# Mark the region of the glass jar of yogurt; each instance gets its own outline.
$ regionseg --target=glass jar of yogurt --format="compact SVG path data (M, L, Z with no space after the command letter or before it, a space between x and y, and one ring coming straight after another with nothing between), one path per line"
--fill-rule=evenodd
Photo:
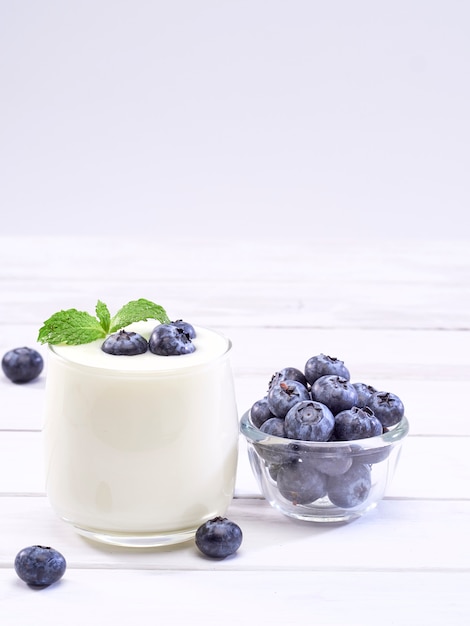
M74 526L78 533L95 540L120 546L145 547L172 544L190 539L201 524L227 510L234 493L238 446L238 417L230 361L231 341L220 334L204 327L196 327L195 352L186 355L160 356L147 352L137 356L109 355L101 350L101 340L78 346L49 346L47 365L44 435L46 467L46 492L52 507L60 517ZM141 322L128 327L148 338L156 322Z

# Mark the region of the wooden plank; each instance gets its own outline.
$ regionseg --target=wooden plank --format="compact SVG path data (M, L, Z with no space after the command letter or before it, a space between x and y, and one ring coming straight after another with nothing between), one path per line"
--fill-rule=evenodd
M14 323L41 323L59 309L76 308L92 312L98 299L105 300L113 313L128 300L145 297L165 306L171 318L190 317L194 323L206 325L251 325L254 316L261 316L264 325L325 328L394 329L428 329L469 330L468 313L470 301L470 288L460 284L445 287L426 285L410 285L404 288L398 280L391 285L385 283L360 285L353 282L347 285L317 284L313 282L284 283L279 279L275 285L261 285L257 283L248 283L239 279L224 280L219 283L194 279L187 283L167 285L157 277L139 281L122 279L115 283L106 279L73 281L67 280L15 285L15 289L22 287L17 295L6 283L0 296L0 321Z
M322 352L342 358L350 369L352 380L369 382L377 388L395 392L403 399L411 424L412 434L436 434L469 435L470 421L461 418L461 399L470 379L470 332L413 331L337 330L250 328L230 327L222 330L233 340L232 362L240 414L249 408L254 401L265 394L272 374L286 365L293 365L302 369L309 356ZM29 324L9 326L9 332L0 336L0 350L2 354L14 347L28 345L39 350L45 359L45 369L39 379L27 385L14 385L0 375L0 394L1 400L0 429L39 429L41 424L44 383L47 370L47 349L35 343L38 328Z
M49 278L66 278L79 281L85 276L97 281L114 277L114 281L155 277L159 281L176 282L189 282L195 276L188 269L188 253L197 250L197 257L193 256L192 271L195 263L211 282L227 277L224 273L228 266L243 280L261 284L282 281L304 282L310 280L329 283L334 279L342 282L373 280L377 283L391 280L401 274L403 284L427 282L442 286L463 282L468 278L469 256L468 241L456 239L452 241L391 239L364 242L356 240L333 241L317 239L309 245L298 245L297 239L267 240L251 239L247 236L200 239L196 242L187 237L157 240L143 235L138 238L100 237L0 237L0 258L10 262L0 264L0 280L31 280Z
M244 571L336 571L355 572L362 571L381 572L385 571L470 572L470 542L462 541L457 549L449 549L449 537L462 537L466 535L470 510L470 501L411 501L383 500L378 508L350 524L327 526L291 520L258 499L235 499L226 514L242 528L243 542L239 551L232 557L216 562L201 555L192 541L169 547L135 550L102 545L82 538L67 524L56 517L45 497L4 497L0 498L0 513L3 531L0 537L0 566L9 566L16 552L24 546L35 544L52 545L63 553L71 568L128 569L149 569L165 571L233 570Z
M460 380L451 381L446 379L439 381L432 379L420 380L391 378L373 378L377 388L392 390L403 399L410 422L410 432L414 435L470 435L470 420L462 419L462 404L461 397L466 384ZM0 375L0 395L1 399L0 430L40 430L43 423L45 374L28 385L14 385ZM266 374L245 373L239 369L234 371L237 402L240 415L252 405L254 401L263 396L267 388L267 380L271 376Z
M470 253L466 242L417 242L410 248L403 243L377 242L366 247L357 242L349 242L332 252L330 242L319 242L311 247L288 242L283 246L239 240L222 242L202 241L189 271L187 259L188 242L163 243L126 241L82 238L40 240L15 238L2 238L0 249L0 277L3 287L0 297L0 321L38 323L60 308L78 307L89 310L100 297L114 309L133 297L155 298L176 315L191 315L196 322L237 324L250 319L254 311L262 312L265 324L347 328L468 328L468 311L470 303ZM30 266L14 252L26 246L35 263Z
M401 498L457 499L461 498L470 499L470 465L468 461L468 437L416 437L410 436L405 442L395 476L388 492L389 496ZM0 493L11 494L40 494L44 493L44 475L41 432L18 432L2 431L0 435ZM260 491L252 474L245 448L245 442L240 437L240 449L237 482L237 496L249 497L259 495Z
M38 604L43 615L53 615L56 622L74 626L96 623L189 624L199 623L211 626L249 622L283 626L287 624L304 623L307 615L323 626L375 626L379 624L413 624L467 626L470 609L468 594L470 574L449 572L396 572L264 571L261 577L258 571L221 571L215 562L213 571L127 571L70 569L56 586L35 593L18 580L11 569L0 570L0 598L3 614L19 624L43 623L38 615Z

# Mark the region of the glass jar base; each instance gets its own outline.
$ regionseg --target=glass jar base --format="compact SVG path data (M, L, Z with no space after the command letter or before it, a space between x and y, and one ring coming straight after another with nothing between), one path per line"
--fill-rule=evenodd
M357 509L343 509L331 506L327 507L299 506L280 506L276 501L270 501L271 505L278 510L284 515L295 520L323 524L333 523L344 524L351 522L363 516L376 508L377 504L374 502L363 508Z
M167 546L185 542L193 539L197 529L193 529L164 533L116 533L93 529L84 528L73 524L73 527L78 534L93 541L110 545L129 548L149 548Z

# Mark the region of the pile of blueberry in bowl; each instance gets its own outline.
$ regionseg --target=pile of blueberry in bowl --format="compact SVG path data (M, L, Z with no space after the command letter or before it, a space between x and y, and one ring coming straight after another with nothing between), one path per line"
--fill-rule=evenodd
M250 464L263 495L272 506L289 517L314 522L348 522L373 509L383 497L395 471L403 441L408 433L409 426L401 399L390 391L381 391L366 383L351 381L349 370L341 360L322 354L310 357L303 370L287 367L275 373L269 383L267 394L256 401L242 417L240 427L247 442Z

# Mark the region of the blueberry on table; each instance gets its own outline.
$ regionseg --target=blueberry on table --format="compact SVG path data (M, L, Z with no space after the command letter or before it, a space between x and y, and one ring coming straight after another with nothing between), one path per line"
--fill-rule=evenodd
M331 502L335 505L342 508L352 508L364 502L368 497L371 487L371 469L366 465L357 463L352 465L348 471L338 476L331 476L328 481L328 496Z
M322 353L309 358L306 363L304 369L305 376L308 382L312 385L319 377L326 375L336 375L349 380L350 378L350 374L348 369L340 359L326 355Z
M272 413L277 417L284 418L291 407L298 402L311 399L310 393L308 391L300 382L293 380L283 380L273 384L269 390L267 397L269 406Z
M121 330L108 336L101 346L101 348L105 353L113 355L121 355L132 356L145 353L148 348L148 344L145 338L136 332L129 332L125 330Z
M194 339L196 336L196 332L194 326L191 324L182 320L183 319L178 319L178 320L170 322L170 324L182 330L184 333L188 335L190 339Z
M2 369L6 377L14 383L25 383L33 380L39 376L43 369L44 362L42 356L34 349L27 347L20 347L11 350L5 353L2 359Z
M197 547L203 554L212 558L223 559L235 553L239 548L242 542L243 537L241 529L237 524L225 517L218 516L207 521L198 528L195 535L195 542Z
M19 578L32 587L45 587L57 582L64 575L66 568L66 561L62 554L53 548L39 545L33 545L23 549L15 556L14 567Z
M308 441L328 441L333 431L335 423L335 419L329 408L325 405L315 401L309 400L299 402L290 408L285 418L285 430L287 438Z
M176 325L171 324L160 324L153 330L149 340L149 348L152 353L163 356L169 356L189 354L195 351L195 347L189 335Z
M353 385L345 378L337 375L326 375L317 379L313 384L311 390L311 395L313 399L328 406L332 413L335 415L341 411L348 409L355 405L357 401L357 392Z
M334 432L336 440L345 441L363 439L381 435L383 432L383 427L380 421L374 414L372 410L368 407L361 408L354 406L352 408L342 411L335 416L335 421Z
M392 393L382 391L378 391L369 398L368 407L373 411L375 415L385 428L386 427L393 426L400 422L404 414L404 406L400 398L396 395Z

